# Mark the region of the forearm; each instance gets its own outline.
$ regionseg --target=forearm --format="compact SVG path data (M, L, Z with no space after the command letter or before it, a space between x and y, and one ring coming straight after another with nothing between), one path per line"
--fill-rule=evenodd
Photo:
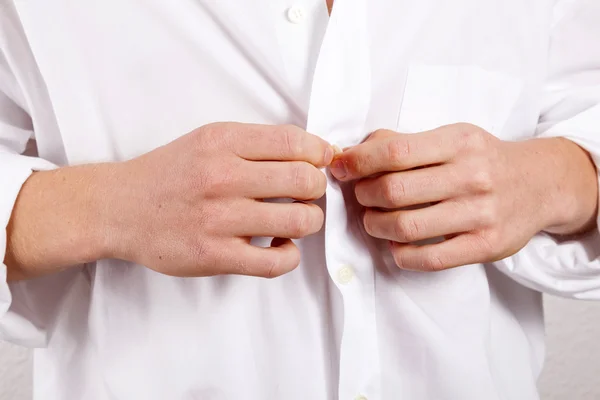
M92 261L104 257L108 233L103 229L104 217L108 207L106 199L114 180L113 163L71 167L66 167L51 171L35 172L24 184L16 201L7 229L7 248L4 262L7 266L8 280L20 280L58 271L70 266Z
M576 144L564 138L552 138L550 139L535 139L523 143L522 150L530 154L529 163L532 169L537 169L536 173L530 175L543 180L540 186L541 190L540 195L543 199L540 211L546 213L548 224L544 231L554 234L569 236L583 233L595 227L598 210L598 180L596 168L588 153Z
M513 257L507 257L495 263L497 267L511 277L529 288L554 295L577 299L600 300L600 275L598 271L600 261L597 257L598 235L592 231L596 228L598 189L596 168L587 152L567 139L552 138L550 139L535 139L524 143L534 166L537 162L542 171L547 171L544 175L538 174L541 185L539 192L543 194L545 199L544 213L554 219L554 224L547 226L544 231L558 236L539 235L533 238ZM561 236L569 238L575 235L574 240L558 240ZM535 180L530 180L527 184L532 185ZM587 232L592 234L581 235Z

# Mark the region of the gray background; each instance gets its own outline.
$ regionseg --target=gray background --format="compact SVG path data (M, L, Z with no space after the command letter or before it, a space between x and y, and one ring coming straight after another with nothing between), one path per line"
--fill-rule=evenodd
M542 400L600 400L600 339L600 303L567 300L546 296L547 350L546 366L539 383ZM31 400L31 360L29 352L25 349L0 342L0 400Z

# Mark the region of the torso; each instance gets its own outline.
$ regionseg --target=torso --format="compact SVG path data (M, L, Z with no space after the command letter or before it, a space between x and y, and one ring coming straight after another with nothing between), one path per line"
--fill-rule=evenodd
M40 363L53 373L36 373L39 387L52 386L53 394L38 399L80 400L85 399L332 399L350 393L374 399L534 399L542 349L536 342L543 329L540 296L482 265L427 275L397 271L378 246L382 245L368 240L344 210L354 207L340 198L336 206L349 227L328 243L323 233L300 242L304 262L295 272L272 281L230 276L196 279L166 277L139 266L106 259L86 267L72 280L48 350L38 352ZM315 87L313 72L325 55L318 52L327 27L333 0L306 3L307 19L299 25L287 22L285 2L236 0L164 2L15 0L25 34L17 51L34 54L15 66L23 71L24 84L37 125L40 155L59 164L126 160L151 150L199 126L225 120L271 124L290 123L305 127L311 117L311 94L328 91L327 82ZM519 0L403 1L368 1L367 26L370 101L362 126L340 127L337 133L314 132L343 145L358 143L372 130L386 128L410 133L458 121L472 122L507 140L531 136L539 115L540 70L544 69L551 9L549 0ZM338 265L353 264L364 286L359 290L339 288L334 279ZM502 335L490 334L490 327L500 327ZM325 262L325 254L338 260L338 264ZM510 357L512 368L506 368L505 359Z

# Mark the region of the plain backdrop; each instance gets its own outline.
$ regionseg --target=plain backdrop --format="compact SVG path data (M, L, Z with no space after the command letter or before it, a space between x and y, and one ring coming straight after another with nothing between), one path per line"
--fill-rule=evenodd
M600 400L600 338L600 302L585 302L546 297L545 301L547 332L547 353L545 370L539 382L542 400ZM31 400L31 354L25 349L0 342L0 400Z

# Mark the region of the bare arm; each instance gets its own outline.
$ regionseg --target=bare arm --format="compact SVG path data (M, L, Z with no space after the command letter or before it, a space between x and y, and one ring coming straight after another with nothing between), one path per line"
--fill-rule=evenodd
M7 229L7 249L5 260L8 270L8 280L19 280L57 271L67 266L90 262L103 257L106 250L106 230L103 225L111 193L114 189L116 164L100 164L94 165L62 168L52 171L35 172L25 183L17 199Z
M541 186L545 188L545 192L539 193L547 199L549 206L545 211L549 216L549 221L553 221L544 227L543 231L564 236L571 236L585 233L595 228L598 215L598 177L595 165L589 154L579 146L567 139L560 138L536 139L524 142L520 146L515 144L515 152L520 150L523 154L523 160L529 155L530 160L524 163L525 171L531 171L542 179Z

